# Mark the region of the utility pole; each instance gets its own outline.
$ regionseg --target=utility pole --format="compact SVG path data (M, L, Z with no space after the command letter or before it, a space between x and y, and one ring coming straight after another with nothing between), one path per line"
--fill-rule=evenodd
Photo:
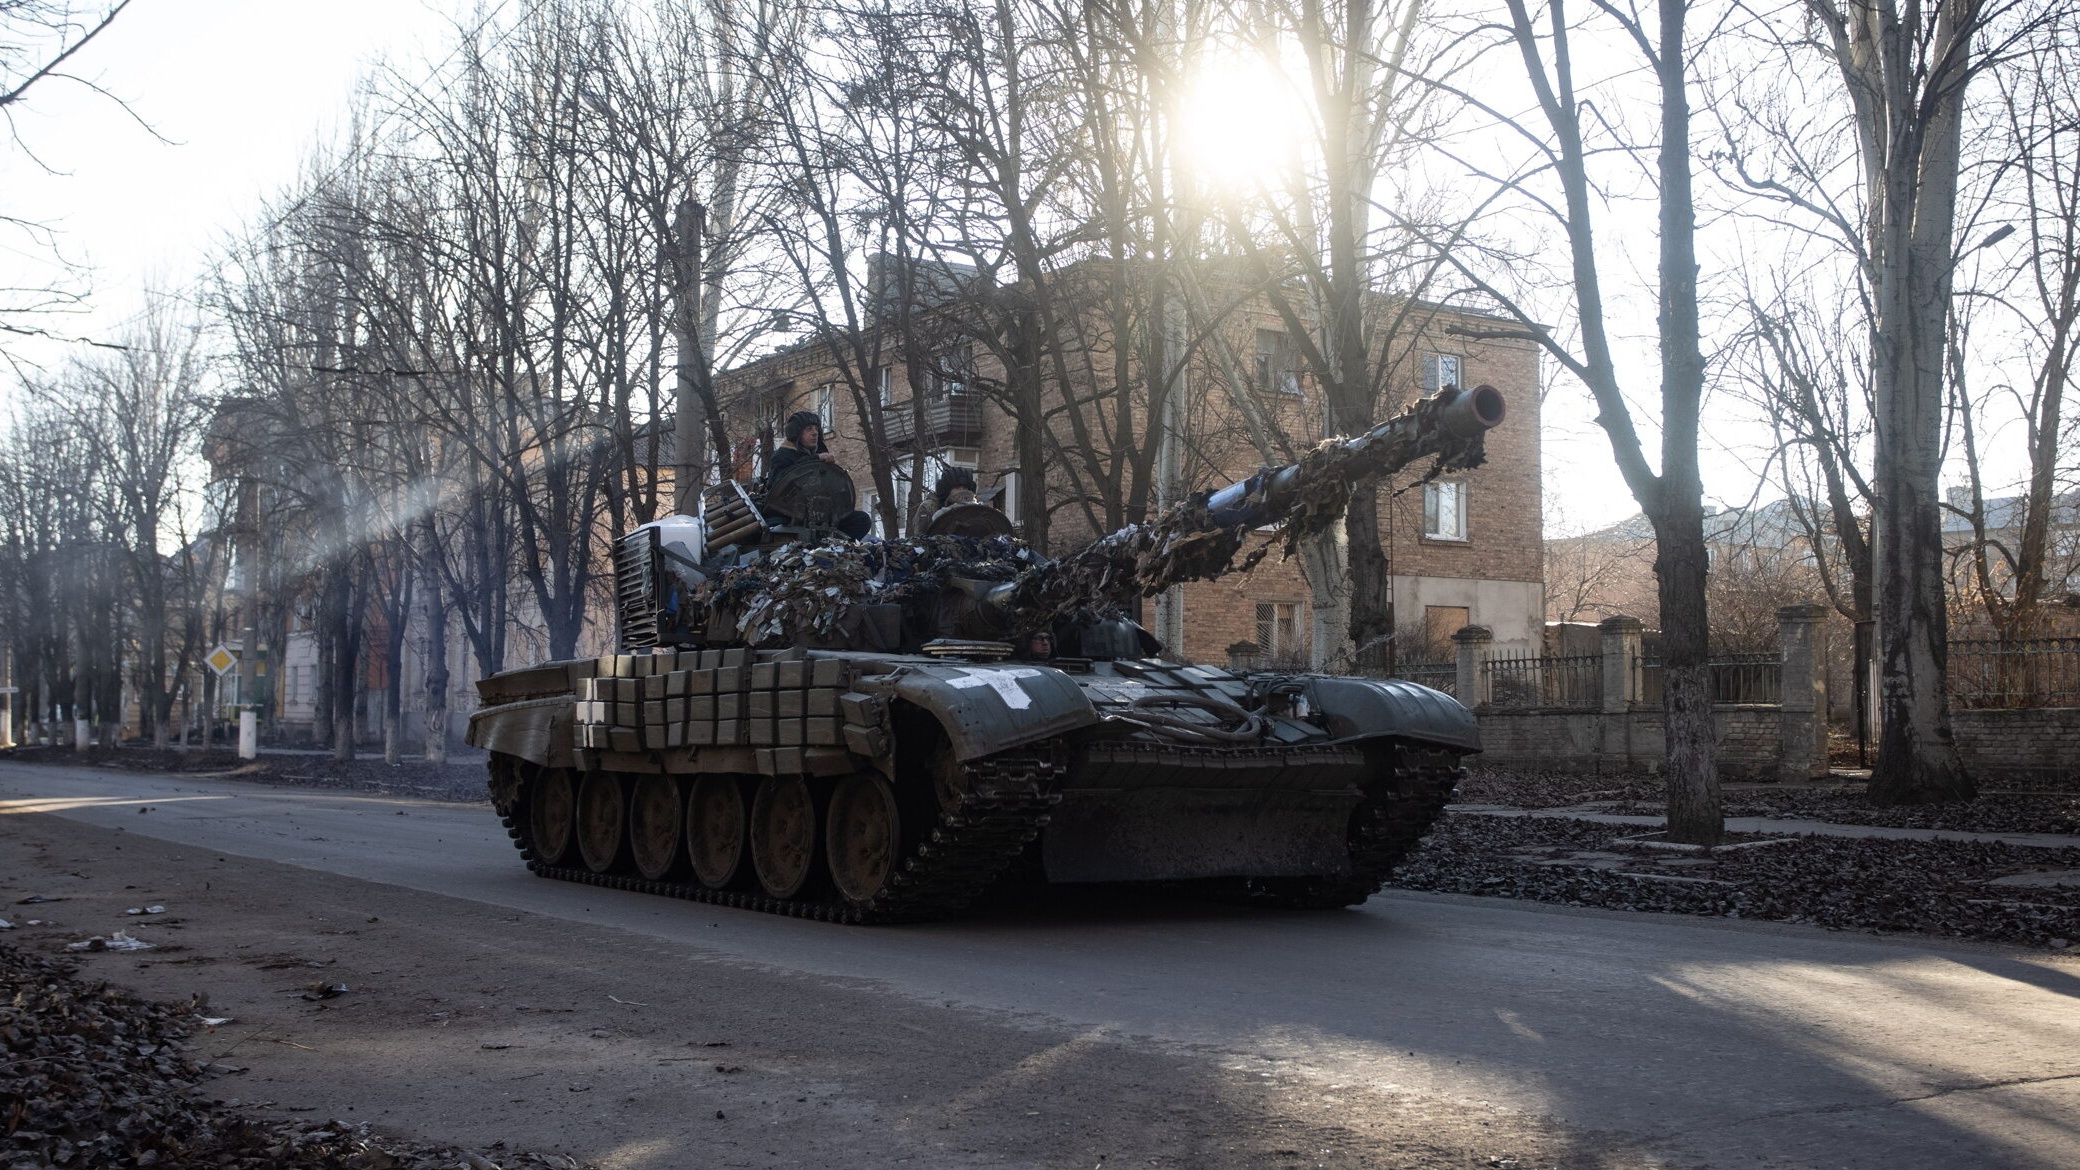
M18 689L15 683L14 670L14 653L11 646L4 650L4 686L0 686L0 748L11 748L15 746L13 713Z
M239 563L242 600L242 637L239 656L237 696L239 715L238 758L250 760L257 757L257 696L259 692L258 551L258 481L247 476L240 483L239 514Z
M89 667L87 639L81 630L73 635L74 663L73 716L73 744L75 752L86 752L91 745L92 735L91 715L92 711L92 673Z
M708 365L700 340L701 280L701 250L706 221L706 208L689 198L679 204L674 219L670 251L674 287L673 328L676 351L676 404L673 511L682 515L699 515L701 507L700 498L706 475L706 462L703 456L705 417L703 390Z

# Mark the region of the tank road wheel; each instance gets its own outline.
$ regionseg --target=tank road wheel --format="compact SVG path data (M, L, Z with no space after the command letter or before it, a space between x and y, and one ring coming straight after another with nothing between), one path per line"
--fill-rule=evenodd
M951 744L946 741L942 732L934 746L926 763L932 779L932 790L941 813L951 814L959 810L967 796L970 783L967 771L956 756Z
M629 843L636 869L644 878L655 881L665 878L677 867L681 854L680 846L685 820L679 782L672 776L650 775L636 780L629 807Z
M804 890L816 868L819 839L816 802L805 778L798 776L774 776L762 780L752 805L749 836L754 869L763 889L776 898L791 898Z
M746 812L740 784L734 776L705 774L695 781L686 811L685 834L689 858L696 877L709 889L724 889L736 885L741 875L746 849Z
M831 796L827 817L826 851L830 872L842 897L854 903L866 903L885 887L900 858L901 822L894 791L881 776L863 772L841 781Z
M574 795L570 772L562 768L545 768L537 771L528 786L527 813L531 848L537 860L548 866L564 865L571 850Z
M626 838L627 818L625 789L620 776L614 773L594 771L587 774L581 783L578 795L577 834L580 853L587 867L597 873L610 872L621 859Z

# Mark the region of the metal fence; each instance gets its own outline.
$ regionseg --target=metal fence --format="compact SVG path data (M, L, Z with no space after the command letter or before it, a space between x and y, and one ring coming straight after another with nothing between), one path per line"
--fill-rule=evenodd
M1714 657L1709 662L1712 678L1713 702L1727 704L1759 704L1772 705L1781 703L1782 662L1776 654L1735 654ZM1659 658L1635 659L1635 669L1638 673L1640 701L1646 707L1659 707L1664 700L1663 665Z
M1392 676L1402 678L1457 696L1457 667L1455 661L1439 662L1398 662Z
M1479 663L1485 691L1490 705L1499 708L1598 708L1602 700L1602 655L1554 656L1524 656L1492 655Z
M2080 638L2042 638L2007 641L1996 639L1951 641L1949 649L1948 681L1952 706L1961 709L1997 709L2080 706Z

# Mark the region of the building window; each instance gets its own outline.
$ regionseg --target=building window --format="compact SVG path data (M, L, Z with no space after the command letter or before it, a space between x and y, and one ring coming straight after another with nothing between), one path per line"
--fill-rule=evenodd
M754 430L761 440L761 447L766 449L785 441L786 437L783 431L783 423L787 410L787 396L792 384L783 384L771 389L758 400L754 412Z
M1257 329L1256 335L1255 375L1257 387L1261 392L1297 395L1301 393L1294 352L1287 334L1277 330Z
M1263 655L1272 659L1290 659L1300 657L1302 653L1299 606L1297 602L1259 602L1255 604L1256 624L1256 641Z
M972 346L962 345L949 350L942 358L938 372L941 392L948 396L960 396L972 392L974 380L974 355Z
M819 417L823 433L827 440L836 432L834 426L837 388L835 383L824 383L816 388L814 395L814 407Z
M1468 541L1467 508L1467 484L1455 481L1435 481L1425 485L1423 500L1423 535L1431 540Z
M1423 356L1422 398L1434 397L1439 391L1447 387L1457 388L1461 386L1462 360L1459 355L1430 354Z
M1470 608L1459 606L1424 606L1424 627L1425 645L1416 649L1416 653L1410 656L1412 660L1437 662L1450 660L1456 654L1452 636L1472 623Z
M1014 468L1003 472L998 476L996 500L1000 509L1013 525L1018 525L1020 521L1019 471Z
M903 526L908 527L920 502L919 496L912 479L913 464L906 454L894 460L891 466L891 484L894 506ZM928 467L926 474L930 474Z
M892 370L890 366L883 365L875 368L871 373L870 378L878 405L885 408L892 405Z

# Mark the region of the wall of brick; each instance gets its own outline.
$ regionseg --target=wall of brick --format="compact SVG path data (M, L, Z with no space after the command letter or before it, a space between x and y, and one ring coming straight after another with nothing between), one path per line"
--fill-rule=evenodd
M1964 710L1952 712L1952 724L1957 746L1967 768L1984 783L2042 785L2064 790L2080 787L2080 708L2040 708L2011 710Z
M1581 711L1483 711L1478 714L1484 748L1483 761L1500 765L1588 771L1660 767L1665 750L1662 713L1654 709L1612 714ZM2062 791L2080 788L2080 708L1956 711L1952 717L1957 745L1967 767L1986 785L1997 787L2044 787ZM1721 705L1715 708L1721 774L1728 779L1775 779L1781 742L1777 707Z
M1506 766L1588 771L1659 768L1665 757L1665 720L1659 709L1608 713L1571 710L1567 711L1481 711L1478 716L1484 750L1482 762ZM1773 780L1779 776L1779 710L1774 706L1719 705L1714 708L1720 773L1726 779Z

